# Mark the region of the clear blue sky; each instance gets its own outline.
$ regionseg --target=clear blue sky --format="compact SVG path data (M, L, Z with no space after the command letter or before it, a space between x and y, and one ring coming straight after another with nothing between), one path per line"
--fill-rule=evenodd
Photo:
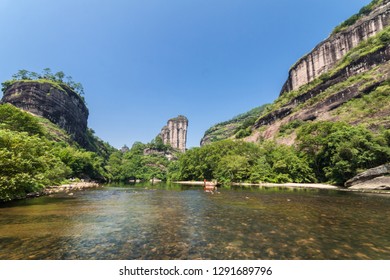
M371 0L161 0L0 0L0 81L7 80L20 69L39 72L48 66L53 72L62 71L84 86L86 100L90 111L89 126L96 131L96 135L118 148L126 144L130 147L135 141L148 142L156 136L169 118L182 114L189 118L188 147L197 146L205 131L212 125L276 99L292 64L330 34L335 26L356 12Z

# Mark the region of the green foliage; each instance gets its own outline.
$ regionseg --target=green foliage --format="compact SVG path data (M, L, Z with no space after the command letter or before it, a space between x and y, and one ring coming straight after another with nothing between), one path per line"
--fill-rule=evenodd
M298 120L294 120L286 124L281 126L279 130L280 135L285 136L283 135L287 135L293 132L294 131L304 123L302 120L296 119Z
M53 154L57 156L64 164L70 168L71 172L70 176L74 178L85 178L104 179L105 172L103 168L103 159L95 153L87 151L66 145L65 147L59 145L53 150Z
M64 80L65 74L64 72L60 71L54 74L52 72L50 68L44 68L41 74L35 72L31 72L27 70L20 70L12 76L12 80L9 80L2 83L2 89L3 93L9 86L18 81L30 81L45 82L49 82L53 84L58 88L64 90L63 87L64 85L67 86L77 93L84 99L81 95L84 95L84 89L81 83L74 82L71 76L66 76L66 80Z
M390 81L385 81L380 85L370 92L364 95L360 98L352 99L335 110L334 109L333 115L337 117L339 120L351 123L359 122L360 124L364 124L371 127L377 127L381 125L381 124L385 125L390 123L390 119L387 112L390 112Z
M238 139L244 137L249 136L251 132L251 128L254 124L258 117L261 115L268 105L266 104L255 108L247 112L232 118L231 120L219 123L215 125L210 128L205 132L205 137L210 138L210 142L214 142L227 139L234 136Z
M29 114L24 112L10 104L0 104L0 129L7 129L20 132L25 132L31 135L37 135L41 136L45 133L42 127L39 123L36 118Z
M168 171L169 167L174 173L174 163L169 161L166 156L168 154L174 153L173 149L168 145L164 145L162 140L160 137L156 137L151 143L145 144L139 142L135 142L130 150L122 153L120 151L112 153L109 158L107 165L107 169L111 175L111 180L126 182L130 180L149 180L155 178L162 180L168 180Z
M386 140L387 132L382 135L377 136L362 126L352 126L345 123L339 122L334 123L330 122L318 122L314 123L307 123L300 128L298 134L298 146L300 151L306 154L310 165L319 180L341 185L347 180L353 177L360 171L371 168L390 161L390 148Z
M24 197L28 192L38 191L46 186L59 184L65 180L73 177L82 178L90 178L96 180L104 180L109 177L105 168L105 158L95 153L86 151L75 145L73 146L66 142L56 142L52 139L56 137L50 137L51 130L56 125L45 123L42 119L27 113L9 104L0 105L0 201L6 201Z
M390 27L387 27L377 34L362 42L357 46L349 51L337 65L330 71L329 75L332 75L336 73L341 69L345 68L346 66L362 57L366 56L388 45L390 38Z
M113 147L107 142L102 141L101 139L96 136L94 131L88 127L86 136L88 144L87 145L87 150L92 151L104 159L107 160L112 153L116 151L117 150Z
M183 180L201 180L206 179L210 180L215 179L222 182L239 182L246 181L257 182L261 181L266 182L286 182L290 181L299 182L311 182L315 180L314 175L305 160L294 148L282 145L278 145L272 142L266 142L261 145L239 141L224 140L199 148L191 149L181 156L178 163L179 167L178 177Z
M376 82L383 77L383 73L375 67L369 71L355 75L342 82L339 82L328 88L318 95L308 100L304 103L297 105L295 103L296 98L306 93L336 76L339 72L347 67L352 63L363 57L373 53L383 48L389 44L390 38L390 27L386 27L386 28L374 36L362 42L357 46L349 51L332 69L318 77L309 83L304 85L297 89L283 94L272 104L258 117L260 118L268 114L285 106L289 106L293 104L294 108L294 111L301 109L301 106L308 105L312 105L337 92L350 86L358 84L362 88L366 87Z
M38 136L31 136L26 133L0 129L0 200L5 201L14 199L19 197L23 197L26 193L39 190L42 187L51 184L58 184L68 175L70 170L56 157L52 153L51 144Z
M378 6L383 3L383 0L373 0L372 2L360 9L360 11L356 14L352 16L339 25L333 30L332 34L334 34L342 31L346 29L354 24L361 18L368 15L373 10Z
M243 128L241 129L237 132L235 137L237 138L235 139L239 139L244 138L251 135L251 131L252 132L250 127L246 128L245 129Z
M317 182L327 182L341 185L359 172L364 170L390 161L390 133L389 129L383 129L377 136L362 126L352 126L348 124L339 122L323 122L307 123L296 121L284 126L282 132L287 133L291 130L298 130L298 147L282 145L271 141L265 141L259 144L228 140L220 141L198 148L191 149L181 156L176 164L171 167L175 180L217 180L221 182L271 182L275 183L292 182L300 183Z

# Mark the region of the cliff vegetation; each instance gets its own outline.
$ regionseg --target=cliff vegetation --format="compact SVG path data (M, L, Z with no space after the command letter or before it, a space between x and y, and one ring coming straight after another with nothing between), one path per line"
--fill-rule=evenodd
M71 76L67 76L62 70L53 74L51 68L45 68L41 73L25 70L20 70L15 74L13 75L11 80L8 80L2 83L2 90L4 93L6 89L16 82L25 81L33 81L39 83L49 83L60 90L65 91L65 88L68 87L75 92L79 94L79 95L85 103L84 94L84 89L81 83L73 81L73 79Z
M332 33L333 34L340 32L346 29L354 24L360 19L365 16L369 15L375 8L382 4L383 4L384 0L373 0L372 2L365 6L360 9L358 13L355 14L346 20L336 27L334 29Z
M389 82L390 70L390 27L382 26L378 23L387 24L388 9L386 5L389 1L379 1L375 0L350 19L335 29L336 33L345 30L343 40L334 36L324 41L309 54L298 61L293 70L296 75L292 80L297 79L302 85L294 89L292 85L283 87L282 93L276 101L254 116L256 119L243 135L242 140L252 143L232 142L223 139L234 138L231 134L219 134L222 141L191 150L180 159L179 178L190 180L197 180L203 177L222 181L251 182L324 182L340 185L360 172L379 165L390 162L390 86ZM327 71L316 77L308 74L312 80L304 81L303 76L313 70L311 64L322 51L324 55L337 55L331 51L340 47L340 43L349 44L352 39L359 43L330 64L321 66ZM369 36L360 36L358 31L365 27L375 18L375 32ZM219 126L214 126L207 131L206 135L211 133ZM233 146L246 147L240 151ZM302 72L301 80L296 77ZM353 25L355 29L347 29Z
M70 180L80 179L107 180L110 176L105 167L106 159L97 153L85 150L81 148L75 143L69 140L67 133L45 119L30 114L9 104L2 104L0 107L0 201L6 201L25 197L28 193L38 191L47 186L61 184Z
M268 104L267 104L254 108L247 112L232 118L231 120L219 123L213 126L206 131L201 141L201 145L203 145L225 139L231 138L240 139L250 135L251 133L251 127L252 127L260 114L267 108Z

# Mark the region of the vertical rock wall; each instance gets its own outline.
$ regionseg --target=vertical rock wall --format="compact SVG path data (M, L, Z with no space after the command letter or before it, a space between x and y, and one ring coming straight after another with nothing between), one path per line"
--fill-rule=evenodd
M303 57L290 69L288 78L281 91L281 94L297 89L301 86L310 82L332 68L340 60L345 56L348 51L355 47L361 42L378 33L390 24L390 0L385 0L382 5L373 10L369 15L357 21L356 23L345 30L332 35L327 39L315 47L310 53Z
M186 149L187 136L188 120L186 117L182 116L177 117L169 120L166 126L163 127L161 131L160 136L162 139L164 144L168 144L172 147L181 151L184 152Z
M9 103L24 110L43 117L58 125L70 134L75 141L79 143L82 147L86 147L87 143L86 135L87 125L87 121L89 113L87 108L80 96L68 87L64 85L60 87L48 82L20 81L13 84L5 90L1 103Z

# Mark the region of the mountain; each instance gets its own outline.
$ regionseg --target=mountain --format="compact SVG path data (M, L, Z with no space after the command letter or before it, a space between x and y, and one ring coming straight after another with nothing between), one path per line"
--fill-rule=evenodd
M374 131L390 127L390 84L389 80L390 68L390 0L374 0L350 18L338 26L327 39L320 43L309 53L300 59L290 68L287 80L282 87L279 98L256 116L256 120L248 130L244 140L250 142L257 142L264 139L273 139L280 143L293 145L296 135L296 129L306 122L327 121L342 121L352 125L361 124ZM209 129L202 140L203 144L207 143L213 131L228 130L228 126L218 125ZM220 140L233 137L234 133L225 133L227 134L217 133L221 137L213 139ZM218 126L224 128L218 130Z
M83 99L72 83L66 84L53 76L45 78L33 79L27 75L27 71L22 69L23 79L16 78L2 83L4 95L0 103L0 202L26 197L29 193L40 193L45 187L61 184L79 179L86 180L109 181L113 175L107 170L107 165L110 155L116 150L95 136L93 131L87 127L88 109Z
M216 124L207 130L204 135L200 142L201 146L214 142L225 139L230 138L242 138L247 136L251 134L251 128L254 124L259 116L266 108L268 104L266 104L255 108L247 112L234 117L230 120Z

